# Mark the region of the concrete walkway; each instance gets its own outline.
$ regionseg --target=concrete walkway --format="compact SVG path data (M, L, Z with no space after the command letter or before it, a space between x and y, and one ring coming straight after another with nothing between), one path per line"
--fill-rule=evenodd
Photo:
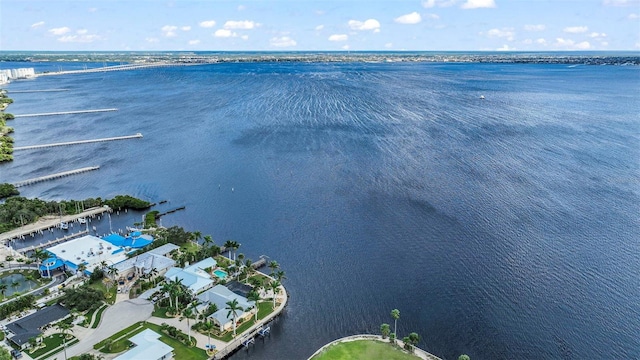
M99 327L96 329L86 328L79 326L73 326L73 334L81 341L66 350L69 358L70 357L93 351L93 345L123 329L128 327L140 321L145 321L149 319L153 310L153 304L147 300L139 299L131 299L118 302L106 309L103 313Z
M186 320L180 321L179 317L171 318L166 318L150 317L147 321L154 324L160 325L163 323L167 323L167 324L175 327L179 330L188 335L188 329ZM201 333L191 329L191 337L196 338L197 342L196 347L206 350L206 346L208 342L208 337ZM215 339L212 337L210 343L218 349L226 345L226 343ZM189 325L192 326L197 322L194 318L189 321Z

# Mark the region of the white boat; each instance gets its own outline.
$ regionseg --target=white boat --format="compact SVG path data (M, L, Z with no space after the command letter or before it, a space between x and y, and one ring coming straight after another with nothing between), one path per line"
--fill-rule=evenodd
M63 230L68 230L68 223L66 222L60 222L59 227Z
M86 218L85 217L81 217L77 219L78 221L78 223L83 224L87 223L86 222Z
M481 94L480 99L484 100L486 98L484 97L486 96L482 95Z

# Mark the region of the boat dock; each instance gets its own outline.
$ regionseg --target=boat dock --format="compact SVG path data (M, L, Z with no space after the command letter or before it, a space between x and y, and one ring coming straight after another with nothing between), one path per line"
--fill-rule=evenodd
M103 112L107 112L118 111L118 108L107 108L105 109L96 109L82 110L68 111L56 112L42 113L26 114L22 114L14 115L15 118L31 117L46 116L62 115L73 114L94 113Z
M67 171L39 177L21 181L17 182L13 184L16 188L33 184L63 177L82 173L95 170L99 170L100 166L91 166L93 167L88 167Z
M13 151L22 150L28 150L44 148L72 145L92 143L122 140L140 138L144 136L140 133L136 133L138 134L132 135L115 137L95 139L83 140L74 141L58 143L35 145L26 146L14 147Z
M16 251L24 255L29 252L37 249L41 249L56 245L81 236L89 234L89 230L82 230L82 231L75 233L59 238L45 242L40 244L18 249Z
M286 306L288 302L288 295L284 287L280 285L280 293L278 297L282 300L281 301L276 309L266 317L255 324L246 331L239 335L216 353L212 358L214 360L219 360L227 358L241 348L248 348L248 346L254 342L255 337L260 336L263 338L270 334L271 328L267 325L271 322L278 316L279 316Z
M81 217L89 217L93 218L97 215L101 215L105 212L110 212L113 210L107 206L103 206L90 209L78 214L62 216L61 220L59 216L45 216L35 223L25 225L21 227L0 234L0 242L6 242L7 240L22 239L26 236L37 234L45 230L56 228L60 221L69 222L74 221Z

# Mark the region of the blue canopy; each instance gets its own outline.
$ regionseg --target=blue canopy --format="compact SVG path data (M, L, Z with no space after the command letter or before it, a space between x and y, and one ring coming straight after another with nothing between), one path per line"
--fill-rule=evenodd
M124 237L118 234L110 234L102 238L116 246L121 247L141 248L145 246L150 244L153 240L152 236L147 235L143 235L139 232L134 232L132 237Z
M51 257L42 262L42 263L39 268L40 271L54 270L64 266L64 262L60 259L52 257Z

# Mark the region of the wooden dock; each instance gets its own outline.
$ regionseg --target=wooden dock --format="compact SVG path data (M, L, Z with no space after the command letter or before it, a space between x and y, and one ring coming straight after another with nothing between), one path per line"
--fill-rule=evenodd
M63 146L91 143L113 141L141 138L144 136L140 133L136 133L138 134L132 135L115 137L95 139L83 140L74 141L58 143L24 146L18 147L14 147L13 151L22 150L29 150L45 148Z
M117 111L117 108L108 108L106 109L96 109L84 110L68 111L56 112L42 113L26 114L22 114L14 115L15 118L31 117L48 116L60 115L77 114L92 113Z
M21 227L0 234L0 242L5 242L8 240L20 239L30 235L37 234L45 230L56 228L60 221L69 222L74 221L81 217L94 217L102 214L105 212L110 212L113 210L107 206L103 206L90 209L78 214L62 216L62 221L59 216L51 216L45 217L34 223L25 225Z
M91 166L93 167L88 167L67 171L39 177L25 180L17 182L13 184L16 188L33 184L50 180L59 178L73 175L95 170L99 170L100 166Z
M48 241L48 242L19 249L15 250L23 255L36 249L47 248L67 241L90 233L88 230L82 230L82 231L65 236L61 238L57 238L53 240Z

